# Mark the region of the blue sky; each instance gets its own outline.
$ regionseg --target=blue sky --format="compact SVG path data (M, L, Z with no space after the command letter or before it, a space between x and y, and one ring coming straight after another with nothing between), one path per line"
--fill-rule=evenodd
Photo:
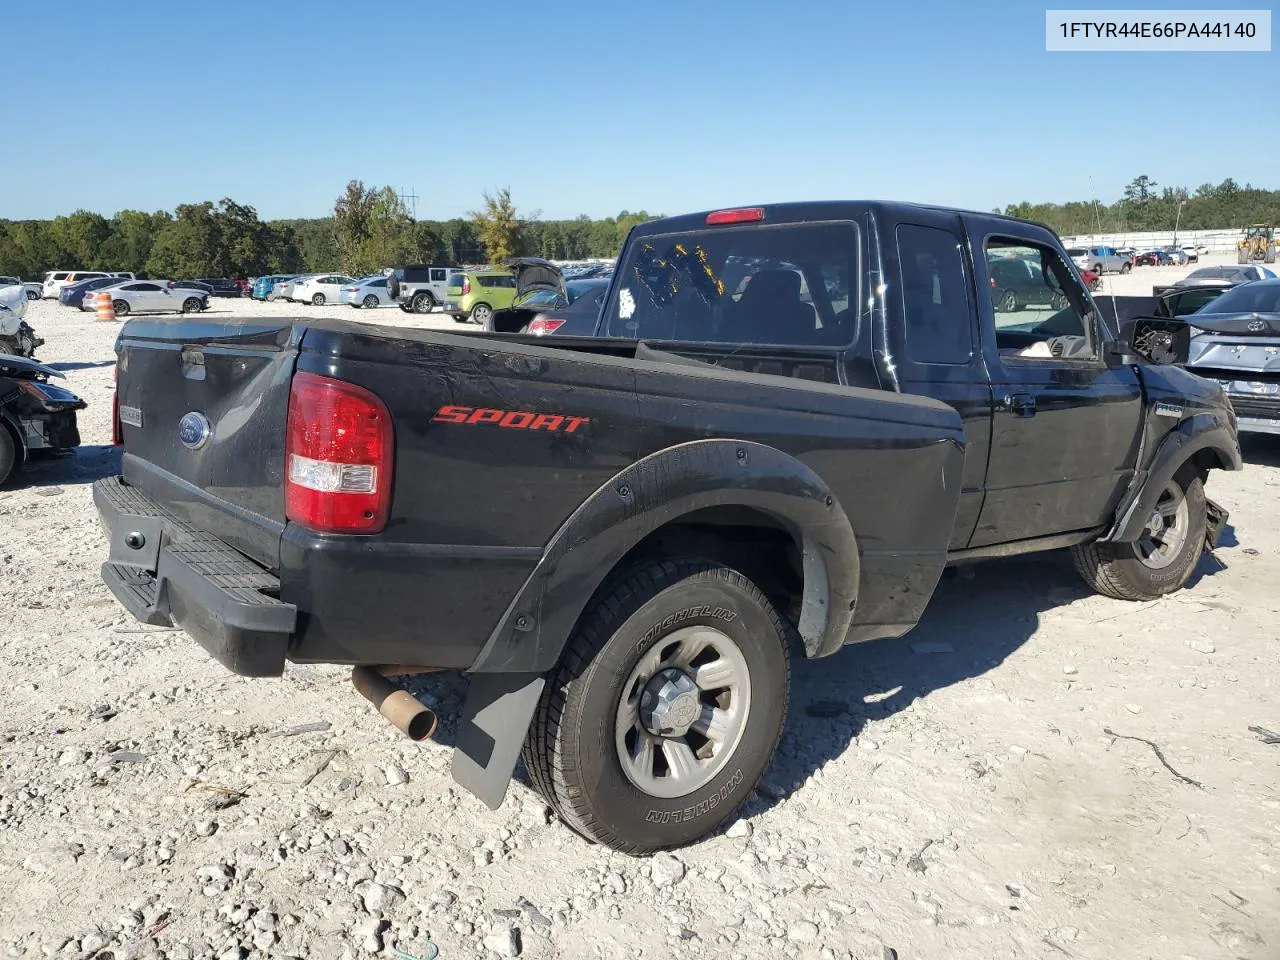
M427 3L239 2L188 4L164 0L64 0L49 11L34 3L9 5L5 34L32 40L6 44L6 103L22 107L26 132L0 154L0 218L47 217L75 210L170 209L178 203L231 196L269 218L326 215L349 178L415 190L420 218L458 217L477 206L482 189L509 186L520 211L550 218L613 215L623 208L671 214L732 204L800 199L897 198L987 209L1010 202L1086 198L1116 199L1126 181L1144 172L1164 186L1234 179L1280 188L1280 102L1276 53L1045 53L1044 10L1066 2L775 2L511 3L501 0L454 7ZM1196 135L1198 119L1226 108L1223 121ZM97 108L105 109L102 137L92 136Z

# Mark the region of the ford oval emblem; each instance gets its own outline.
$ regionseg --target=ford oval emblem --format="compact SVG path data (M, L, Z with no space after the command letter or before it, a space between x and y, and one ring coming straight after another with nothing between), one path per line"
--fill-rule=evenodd
M199 449L207 443L212 433L212 428L207 418L199 412L189 412L183 416L179 422L178 429L179 439L184 446L193 450Z
M1248 332L1258 333L1263 332L1267 326L1265 322L1261 320L1252 320L1247 325Z

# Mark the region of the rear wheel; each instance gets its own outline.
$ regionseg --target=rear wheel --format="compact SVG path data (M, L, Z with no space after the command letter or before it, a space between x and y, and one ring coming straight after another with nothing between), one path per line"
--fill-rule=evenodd
M998 312L1015 312L1019 307L1018 297L1013 290L1006 290L999 295L995 309Z
M322 306L325 304L326 300L325 296L321 293L317 293L310 299L313 306Z
M0 424L0 485L4 484L12 473L17 461L17 447L11 434L5 424Z
M411 303L413 312L421 314L425 314L431 312L435 305L435 300L432 294L428 292L419 292L413 296Z
M1076 568L1088 584L1099 592L1118 599L1151 600L1179 589L1190 576L1204 548L1207 523L1207 511L1202 479L1189 465L1165 485L1137 541L1130 543L1093 543L1072 548Z
M770 763L783 727L789 690L788 627L762 592L737 571L715 563L683 558L652 561L607 584L582 614L560 662L549 677L525 742L524 759L534 784L567 824L587 838L628 853L644 853L689 843L709 834L747 798Z
M40 294L36 293L37 292L30 290L26 290L26 297L28 301L35 301L40 299Z
M119 317L127 316L130 312L131 308L128 302L121 300L115 300L113 303L113 308L116 316Z
M473 307L469 318L474 322L482 326L486 330L490 329L490 325L492 320L493 310L488 304L480 303Z
M370 309L378 307L379 303L378 297L376 295L370 294L363 299L362 304L365 308L370 308Z

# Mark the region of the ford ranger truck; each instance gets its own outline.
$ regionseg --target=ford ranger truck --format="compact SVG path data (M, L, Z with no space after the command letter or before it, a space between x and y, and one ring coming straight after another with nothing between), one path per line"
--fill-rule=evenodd
M146 623L178 626L229 669L246 676L279 676L286 662L350 664L357 689L412 738L430 736L435 719L394 677L440 669L469 677L452 766L454 778L493 807L500 804L521 751L533 783L567 824L588 838L634 854L689 843L712 832L746 800L770 763L787 714L791 659L832 656L848 644L910 632L948 564L1068 547L1084 580L1112 598L1152 599L1181 587L1226 520L1204 491L1211 470L1241 468L1234 416L1220 386L1186 371L1187 326L1165 318L1104 319L1051 230L1007 217L896 203L834 202L735 208L648 222L630 231L593 336L556 338L389 328L324 319L130 319L119 336L117 422L123 441L123 473L93 488L110 540L102 576L120 602ZM1007 310L996 279L1010 260L1045 288Z

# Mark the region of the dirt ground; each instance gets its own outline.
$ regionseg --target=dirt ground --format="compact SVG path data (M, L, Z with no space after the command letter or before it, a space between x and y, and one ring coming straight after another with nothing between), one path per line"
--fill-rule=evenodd
M716 837L670 856L636 860L588 845L557 823L527 785L517 783L496 813L453 786L446 766L463 683L438 675L413 686L443 717L439 743L407 744L353 692L341 668L291 667L279 681L232 677L181 633L144 627L123 612L97 578L106 547L91 504L89 483L117 468L109 432L115 325L45 302L33 304L27 318L48 343L40 352L91 405L80 415L84 444L75 457L39 464L0 497L0 950L14 957L431 957L431 941L443 957L805 958L1191 960L1280 958L1280 748L1249 727L1280 731L1277 633L1280 611L1280 438L1246 438L1246 471L1211 476L1207 492L1232 513L1220 550L1203 559L1188 589L1158 602L1134 605L1089 594L1063 552L989 563L948 575L920 627L902 640L867 643L795 669L792 714L774 767L738 822ZM316 308L215 300L217 313L314 316ZM1138 294L1187 270L1143 268L1106 286ZM330 307L325 314L454 328L449 319Z

